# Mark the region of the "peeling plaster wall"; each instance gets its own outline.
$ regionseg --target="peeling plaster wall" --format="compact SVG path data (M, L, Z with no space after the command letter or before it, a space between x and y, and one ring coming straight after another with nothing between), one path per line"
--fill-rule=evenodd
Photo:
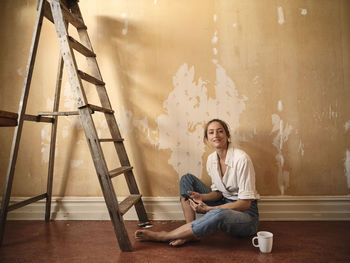
M230 125L234 144L248 152L255 164L257 188L261 195L348 195L350 191L350 1L332 0L289 1L285 0L213 1L172 1L168 0L148 1L104 1L84 0L79 3L110 97L140 189L144 196L177 196L180 175L190 172L209 183L205 168L206 159L212 150L202 142L203 126L206 121L216 117L226 120ZM17 112L36 15L36 0L0 1L0 62L0 109ZM78 117L61 117L59 121L53 192L55 196L100 196L101 192L80 122ZM51 127L47 124L25 123L13 188L12 196L30 196L45 192ZM27 113L35 114L39 111L50 111L52 107L58 58L58 45L53 25L45 19L33 77ZM7 168L14 128L0 128L0 183L2 188ZM74 96L64 73L60 106L62 111L75 110ZM119 165L113 146L104 145L106 159L111 170ZM105 120L96 120L97 133L102 137L109 136ZM119 195L127 195L126 185L122 177L113 180ZM86 87L87 94L93 105L99 101L92 87ZM82 69L86 68L84 58L77 57ZM72 37L78 38L76 32L71 28Z

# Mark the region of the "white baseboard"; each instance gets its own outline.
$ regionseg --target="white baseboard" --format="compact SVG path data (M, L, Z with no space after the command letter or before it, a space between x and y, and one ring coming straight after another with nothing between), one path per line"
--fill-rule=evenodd
M260 199L258 204L261 221L308 221L312 220L325 221L333 221L350 220L350 196L301 196L297 197L293 196L265 196ZM103 197L62 197L64 198L52 197L52 214L51 218L54 220L110 220L109 215ZM143 200L148 216L150 220L184 220L178 197L144 197ZM8 213L8 220L43 220L45 216L45 199L34 203ZM124 215L124 220L138 220L134 207ZM11 204L26 199L17 197L11 199ZM124 199L120 197L120 202Z

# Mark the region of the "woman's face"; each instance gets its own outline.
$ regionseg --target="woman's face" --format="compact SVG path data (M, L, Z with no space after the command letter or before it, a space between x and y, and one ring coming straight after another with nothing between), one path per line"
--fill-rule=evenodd
M228 139L228 137L225 131L223 126L218 122L214 121L215 122L210 123L207 130L207 137L208 142L213 148L218 149L227 149Z

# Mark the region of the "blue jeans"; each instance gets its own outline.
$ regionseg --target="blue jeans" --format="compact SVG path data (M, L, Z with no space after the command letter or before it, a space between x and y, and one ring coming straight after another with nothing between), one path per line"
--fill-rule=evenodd
M195 236L199 238L213 233L218 231L222 231L237 237L247 237L253 235L257 232L259 217L257 204L257 200L255 200L251 203L251 207L247 210L241 211L237 211L225 208L218 208L210 211L201 217L193 221L190 225ZM200 193L210 193L211 189L204 184L196 177L190 174L185 174L180 181L180 196L188 191L192 191ZM208 206L215 206L224 204L230 202L235 202L235 200L231 200L223 197L221 200L205 202Z

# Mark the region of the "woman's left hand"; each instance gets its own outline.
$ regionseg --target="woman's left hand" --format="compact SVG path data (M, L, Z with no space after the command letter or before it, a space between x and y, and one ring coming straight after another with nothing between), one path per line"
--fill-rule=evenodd
M198 213L204 214L209 211L208 206L203 202L199 200L195 200L199 203L197 204L195 204L191 199L190 201L190 205L193 210Z

